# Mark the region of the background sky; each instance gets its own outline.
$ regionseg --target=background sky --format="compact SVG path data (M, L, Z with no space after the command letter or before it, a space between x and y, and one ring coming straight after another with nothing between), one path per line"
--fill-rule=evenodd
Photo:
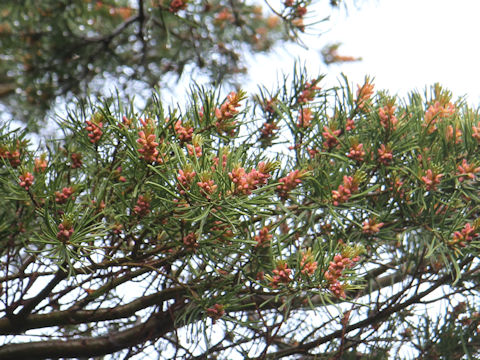
M312 76L321 73L328 74L327 81L330 85L338 85L339 74L345 73L350 81L356 84L362 83L366 74L372 76L377 89L388 89L390 93L404 96L412 90L424 91L425 87L438 82L453 92L455 98L466 95L466 101L475 108L480 104L480 48L478 44L478 38L480 34L480 0L346 0L340 9L334 10L329 9L327 0L308 9L311 14L310 22L330 15L330 20L315 26L315 30L309 29L303 39L309 49L303 50L293 45L277 47L274 54L257 56L249 69L253 84L262 83L273 88L279 73L291 73L294 58L298 57L305 63ZM361 57L361 62L326 66L321 64L320 51L325 44L341 42L340 54Z

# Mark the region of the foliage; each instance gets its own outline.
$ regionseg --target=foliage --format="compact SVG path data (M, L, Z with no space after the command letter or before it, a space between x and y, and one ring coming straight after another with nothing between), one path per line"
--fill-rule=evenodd
M203 76L211 79L212 83L219 84L223 78L232 80L233 76L245 72L244 53L265 52L280 40L295 39L305 26L303 21L309 1L297 1L290 4L280 4L274 9L275 13L255 3L233 0L190 1L186 0L106 0L102 1L84 0L46 0L42 1L22 0L3 0L0 5L0 96L2 104L18 119L30 120L31 125L38 123L44 113L53 103L89 92L100 94L105 93L105 85L114 82L121 94L130 94L158 86L169 87L184 73L197 78Z
M376 92L370 78L354 92L347 81L339 88L322 89L322 77L309 78L304 71L297 70L278 90L263 90L250 101L242 90L224 97L203 88L193 88L186 108L165 108L155 95L141 114L120 100L82 102L58 123L63 135L34 151L21 131L2 130L0 145L0 227L2 270L2 314L0 332L7 337L0 353L2 359L82 358L106 355L141 358L150 353L162 358L307 358L330 359L412 357L453 359L466 354L479 357L477 327L478 222L478 156L480 136L480 116L437 84L425 97L413 92L404 102L383 92ZM426 322L419 322L418 314L430 306L447 303L433 315L425 315ZM469 306L452 308L462 298ZM430 318L438 316L437 326Z

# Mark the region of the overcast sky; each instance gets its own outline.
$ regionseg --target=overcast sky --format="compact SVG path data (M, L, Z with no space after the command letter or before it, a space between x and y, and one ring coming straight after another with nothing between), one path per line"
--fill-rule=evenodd
M329 1L322 0L323 5L314 6L311 10L313 21L331 14L330 21L319 25L317 35L304 36L304 40L309 47L308 51L301 50L294 46L278 49L275 56L260 56L256 65L250 71L253 80L267 84L274 84L278 71L291 72L292 53L304 60L313 76L317 73L329 73L328 80L332 85L343 71L353 83L362 82L366 74L375 77L376 89L388 89L393 94L405 95L411 90L424 90L425 86L438 82L453 91L455 97L467 95L467 102L476 107L480 102L480 50L478 38L480 34L480 0L346 0L346 6L332 12L325 4ZM363 57L361 62L326 67L320 63L320 50L326 43L342 42L341 54Z

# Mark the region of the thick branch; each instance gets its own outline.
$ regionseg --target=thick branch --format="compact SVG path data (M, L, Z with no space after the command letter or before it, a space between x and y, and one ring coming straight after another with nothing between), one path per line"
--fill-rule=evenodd
M94 310L64 311L53 312L46 314L34 314L29 316L21 321L16 322L6 318L0 319L0 335L20 334L30 329L35 329L56 326L63 326L93 322L113 320L131 317L138 311L154 305L158 305L167 300L175 298L182 295L186 290L182 287L177 287L169 289L137 299L125 305L112 308L106 308Z
M17 86L14 82L10 82L8 83L0 83L0 98L9 95L14 92Z
M0 359L5 360L37 360L49 358L50 359L91 357L111 354L129 347L141 344L147 341L156 339L172 330L174 326L174 321L167 310L167 312L155 314L148 320L144 323L134 326L127 330L111 333L106 336L94 338L84 338L62 341L64 340L58 340L22 343L18 344L11 344L0 347Z

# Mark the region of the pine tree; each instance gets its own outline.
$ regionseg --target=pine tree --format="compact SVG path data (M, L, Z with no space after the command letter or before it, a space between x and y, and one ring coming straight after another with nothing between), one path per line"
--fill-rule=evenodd
M255 95L238 89L225 96L215 87L192 86L183 106L167 105L155 91L142 110L122 96L79 99L57 123L59 136L32 145L28 128L16 130L8 123L0 127L0 330L0 359L57 359L61 358L270 359L454 359L479 357L478 262L480 225L478 188L480 128L479 114L438 84L422 95L415 92L403 100L377 89L369 77L355 88L346 80L334 89L327 86L321 76L312 76L298 66L276 89L263 88ZM67 18L59 9L105 12L105 23L89 24L119 29L137 13L132 3L79 2L46 2L35 11L36 16ZM199 3L176 1L152 4L169 22L191 24L181 16L199 10ZM287 21L301 31L298 11L305 3L287 1L284 8L297 11ZM15 81L30 81L44 87L49 77L25 80L20 73ZM13 2L1 16L13 18L19 9Z

